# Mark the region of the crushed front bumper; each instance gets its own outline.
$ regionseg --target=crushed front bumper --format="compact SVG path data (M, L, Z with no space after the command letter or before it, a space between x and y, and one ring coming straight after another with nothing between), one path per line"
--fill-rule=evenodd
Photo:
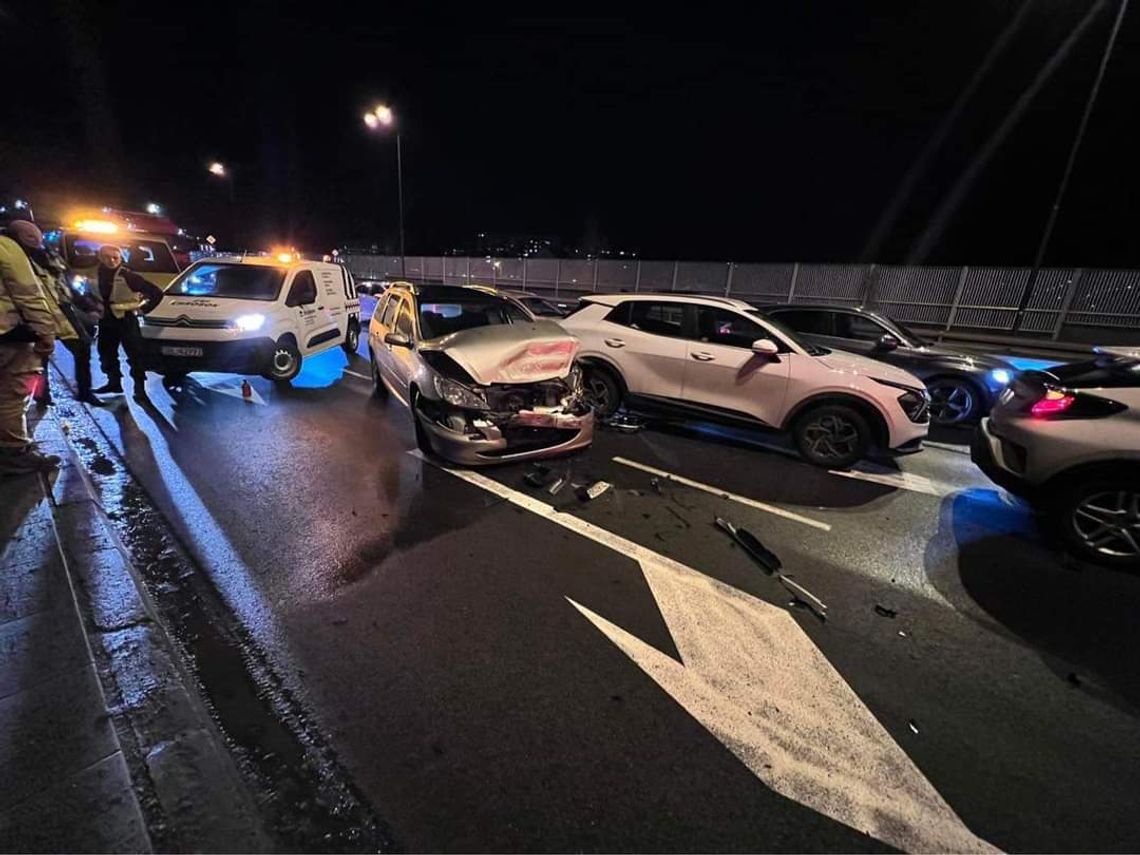
M588 447L592 442L594 431L594 413L589 409L583 415L522 411L500 424L477 422L474 430L455 430L417 410L413 414L427 434L433 450L442 457L463 465L480 465L556 456Z

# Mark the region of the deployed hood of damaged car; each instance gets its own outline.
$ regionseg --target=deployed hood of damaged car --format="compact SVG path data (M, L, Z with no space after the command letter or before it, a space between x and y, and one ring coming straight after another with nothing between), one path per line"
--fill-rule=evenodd
M444 352L457 363L480 385L539 382L567 376L579 348L578 340L553 321L537 321L528 323L487 325L464 330L423 343L422 349Z

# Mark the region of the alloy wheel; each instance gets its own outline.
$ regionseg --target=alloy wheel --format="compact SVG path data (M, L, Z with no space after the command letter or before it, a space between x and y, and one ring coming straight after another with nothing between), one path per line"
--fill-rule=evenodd
M585 399L593 408L606 413L611 405L609 385L600 377L594 375L587 378L584 391Z
M806 425L803 431L807 446L814 455L825 460L838 460L846 458L857 451L860 440L858 428L852 422L833 414L827 414L813 420Z
M1114 558L1140 558L1140 492L1127 490L1108 490L1093 493L1082 499L1072 510L1071 525L1085 547L1095 553Z
M929 385L930 403L929 408L931 419L938 424L959 424L966 421L973 415L975 408L975 392L967 382L953 380L939 380Z

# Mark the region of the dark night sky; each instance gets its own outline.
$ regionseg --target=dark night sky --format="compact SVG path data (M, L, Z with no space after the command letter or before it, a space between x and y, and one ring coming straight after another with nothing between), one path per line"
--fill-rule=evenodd
M591 224L616 248L639 249L644 256L773 261L850 261L867 256L869 236L904 175L1024 0L760 3L747 17L686 3L683 14L654 10L641 14L556 17L510 14L487 5L363 4L242 2L190 4L40 0L16 4L0 0L6 67L31 72L31 85L6 84L0 121L0 193L138 206L150 198L163 202L178 221L254 245L290 240L307 249L395 240L395 145L365 133L360 116L376 100L387 100L399 114L404 143L409 253L432 252L469 243L477 232L555 235L577 245ZM930 243L928 262L1025 264L1031 260L1119 0L1033 0L1008 48L987 74L871 260L903 261L1032 78L1091 9L1087 28ZM1126 19L1047 262L1095 266L1140 265L1136 92L1140 90L1140 7ZM204 168L213 157L237 167L235 209Z

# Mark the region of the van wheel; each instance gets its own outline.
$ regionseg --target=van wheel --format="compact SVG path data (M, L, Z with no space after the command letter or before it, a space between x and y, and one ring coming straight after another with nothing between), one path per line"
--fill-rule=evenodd
M585 400L595 411L598 416L603 418L612 415L620 405L622 397L621 387L616 379L609 370L594 366L590 366L585 369L583 388L583 396Z
M359 324L354 320L350 320L348 325L346 335L342 347L346 353L350 356L357 353L359 344L360 334Z
M296 343L290 338L283 338L276 343L269 370L262 375L273 382L287 383L294 379L300 372L302 364L302 357Z
M793 431L793 438L802 457L814 465L829 468L847 468L865 456L871 441L871 433L866 421L855 409L841 405L823 405L808 410L797 419Z
M372 397L381 400L386 400L389 396L388 390L382 380L379 367L375 359L375 356L370 347L369 351L371 371L372 393Z

